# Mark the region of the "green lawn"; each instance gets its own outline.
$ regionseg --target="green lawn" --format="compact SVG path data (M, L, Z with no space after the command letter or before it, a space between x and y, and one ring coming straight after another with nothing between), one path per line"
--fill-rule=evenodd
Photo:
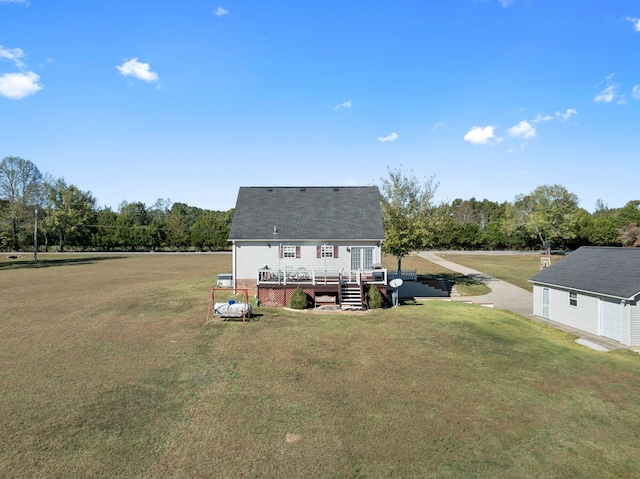
M532 284L528 282L528 279L540 271L541 258L539 254L507 254L503 255L471 254L457 254L453 253L440 255L445 259L482 272L492 276L506 281L529 291L533 290ZM552 256L552 264L560 260L563 256Z
M443 478L542 477L567 478L640 478L640 356L625 350L601 354L575 344L570 335L504 311L471 305L438 301L362 313L326 314L259 308L255 320L205 323L210 289L218 273L230 271L230 255L54 256L33 264L0 258L0 320L3 329L0 338L0 477L49 478Z

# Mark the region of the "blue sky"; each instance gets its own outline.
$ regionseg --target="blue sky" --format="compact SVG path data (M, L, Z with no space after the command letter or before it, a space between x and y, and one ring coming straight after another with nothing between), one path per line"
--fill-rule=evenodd
M233 208L239 186L364 185L379 183L389 166L440 182L436 200L483 198L501 202L545 184L561 184L580 198L582 207L592 212L597 198L614 208L640 197L637 172L640 153L640 3L636 1L532 0L246 1L170 0L155 3L143 0L0 0L0 157L19 156L35 163L41 169L93 193L100 205L115 208L124 200L152 205L158 197L212 210Z

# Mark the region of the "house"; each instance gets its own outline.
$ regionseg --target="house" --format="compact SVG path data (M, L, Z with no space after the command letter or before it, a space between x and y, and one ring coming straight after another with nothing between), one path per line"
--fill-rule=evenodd
M535 315L596 335L602 336L619 342L628 346L640 346L640 306L637 302L640 298L640 248L598 247L581 247L550 267L544 269L530 279L533 284L533 311Z
M257 296L261 305L276 306L287 306L294 290L300 285L315 304L337 304L343 308L362 308L369 288L375 283L386 296L386 270L381 267L381 244L384 238L379 189L374 186L358 187L240 187L229 236L232 243L234 287L247 289Z

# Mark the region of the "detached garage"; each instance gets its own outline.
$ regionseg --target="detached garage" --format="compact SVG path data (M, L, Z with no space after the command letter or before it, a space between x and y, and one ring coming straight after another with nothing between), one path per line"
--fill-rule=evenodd
M595 335L602 336L619 342L627 346L640 346L640 307L638 303L640 296L640 248L592 247L582 247L529 279L533 284L533 314Z

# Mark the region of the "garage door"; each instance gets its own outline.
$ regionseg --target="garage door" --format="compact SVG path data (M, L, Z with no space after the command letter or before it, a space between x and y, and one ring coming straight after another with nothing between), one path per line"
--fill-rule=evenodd
M600 299L600 334L605 337L618 341L620 341L621 309L620 304L616 302Z

